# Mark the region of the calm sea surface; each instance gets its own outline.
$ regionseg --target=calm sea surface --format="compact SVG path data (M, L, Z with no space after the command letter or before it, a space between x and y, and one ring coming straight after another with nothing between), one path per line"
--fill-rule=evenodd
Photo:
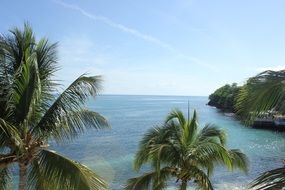
M120 190L128 178L139 175L132 170L132 163L134 155L137 149L138 143L146 130L163 122L167 114L175 107L187 112L187 103L189 100L191 110L196 109L198 113L200 124L202 126L207 123L213 123L228 131L228 148L238 148L247 154L250 159L250 171L248 175L243 174L239 172L230 173L222 168L217 168L214 173L212 180L216 189L243 189L248 182L262 172L271 169L282 166L282 161L285 157L285 133L279 133L270 131L251 129L243 126L235 119L220 112L216 109L205 105L207 102L207 97L189 97L167 96L100 96L94 101L90 101L88 107L104 115L109 121L112 127L110 130L96 131L91 130L82 135L73 142L60 146L51 144L51 148L90 167L107 180L111 189ZM168 189L175 189L175 187L171 187Z

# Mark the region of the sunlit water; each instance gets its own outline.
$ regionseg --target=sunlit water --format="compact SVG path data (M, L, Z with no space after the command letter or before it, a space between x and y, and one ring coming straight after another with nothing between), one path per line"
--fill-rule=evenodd
M82 135L73 142L60 146L50 144L52 148L63 154L81 162L93 169L107 180L111 189L117 190L121 189L127 179L137 175L132 169L132 161L137 148L138 143L146 130L163 122L167 114L175 107L187 112L187 102L189 101L191 110L196 109L198 113L199 119L201 126L207 123L212 123L217 125L226 130L228 135L228 147L233 148L238 148L248 155L250 162L250 171L248 175L243 174L239 172L230 173L220 167L215 171L212 180L216 189L244 189L247 183L260 173L267 170L282 166L282 159L285 158L285 134L264 130L258 130L245 127L232 117L226 115L214 108L206 106L207 101L207 97L145 96L100 96L94 101L90 101L88 107L103 114L109 121L112 127L110 130L96 131L91 130ZM172 186L168 189L175 189L172 182Z

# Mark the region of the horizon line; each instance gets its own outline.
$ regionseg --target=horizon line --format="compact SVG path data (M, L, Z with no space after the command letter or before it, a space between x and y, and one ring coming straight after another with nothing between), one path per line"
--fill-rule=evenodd
M168 97L172 96L183 97L207 97L210 95L174 95L158 94L121 94L113 93L115 94L109 93L98 93L97 96L163 96Z

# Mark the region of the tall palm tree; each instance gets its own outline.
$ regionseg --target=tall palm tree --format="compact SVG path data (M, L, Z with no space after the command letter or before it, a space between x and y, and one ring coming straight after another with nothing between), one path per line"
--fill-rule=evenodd
M212 190L213 188L209 177L210 177L216 164L224 165L231 170L238 168L247 173L248 163L246 155L237 149L229 150L225 147L226 140L226 136L225 132L213 125L208 124L203 128L199 130L196 110L191 118L186 118L181 111L175 110L168 115L163 126L150 129L144 136L140 143L138 152L136 154L134 164L134 169L139 170L143 164L149 163L153 169L153 171L146 173L141 176L129 179L125 187L126 190L141 190L151 188L155 190L165 189L168 180L172 177L176 178L176 182L180 182L180 190L186 190L189 181L195 182L192 184L199 188L207 190Z
M52 79L55 71L58 69L57 63L56 44L50 44L48 40L43 38L36 42L32 28L26 23L23 30L14 28L9 35L1 35L0 42L0 151L0 189L4 189L8 187L11 180L11 167L17 166L19 170L19 190L32 189L105 189L108 187L103 179L85 166L75 161L71 160L56 152L48 149L48 141L50 140L61 143L72 140L89 128L101 129L109 126L106 119L98 113L85 108L84 103L88 98L97 94L100 87L101 81L100 76L87 76L83 75L78 78L68 87L61 93L57 92L57 83Z
M237 106L236 104L237 113L243 117L250 123L259 115L265 112L270 110L274 110L284 114L285 112L285 70L275 71L267 70L249 79L242 89L237 99ZM271 170L266 172L262 174L249 185L252 188L267 190L265 189L279 189L285 186L285 166L280 168Z

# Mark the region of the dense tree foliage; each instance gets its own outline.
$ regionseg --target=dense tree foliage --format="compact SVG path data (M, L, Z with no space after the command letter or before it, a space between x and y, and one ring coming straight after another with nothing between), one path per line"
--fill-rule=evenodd
M213 106L214 106L225 111L235 112L234 108L236 100L236 98L241 88L242 87L237 86L236 82L231 85L227 84L222 87L218 89L212 94L209 96L209 100L208 105Z

